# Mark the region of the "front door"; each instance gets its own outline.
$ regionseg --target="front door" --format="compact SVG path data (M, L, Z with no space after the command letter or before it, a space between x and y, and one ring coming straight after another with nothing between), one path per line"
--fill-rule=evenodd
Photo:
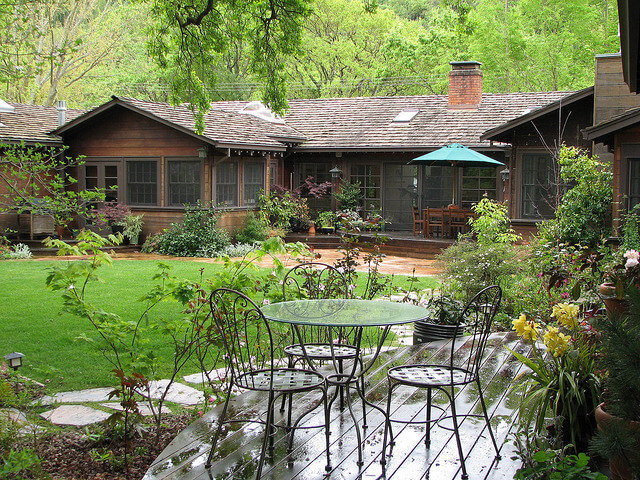
M414 165L384 163L384 182L383 191L384 206L383 215L385 219L390 222L389 228L396 230L412 230L413 226L412 205L418 205L418 167Z

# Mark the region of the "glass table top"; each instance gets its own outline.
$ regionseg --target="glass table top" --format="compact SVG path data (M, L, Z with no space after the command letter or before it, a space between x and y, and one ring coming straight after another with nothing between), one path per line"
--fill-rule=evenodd
M324 299L320 300L299 300L270 304L260 308L268 320L292 324L303 325L346 327L363 326L382 326L409 323L426 319L428 313L426 309L412 304L371 300L343 299Z

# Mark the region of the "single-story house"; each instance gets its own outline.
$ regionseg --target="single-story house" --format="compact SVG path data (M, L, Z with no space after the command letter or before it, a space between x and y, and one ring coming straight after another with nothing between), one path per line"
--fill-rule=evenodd
M466 208L484 195L508 201L512 220L520 231L532 230L537 220L553 214L548 192L554 168L551 151L562 142L591 149L592 143L581 136L580 131L592 125L599 85L576 92L486 93L482 92L482 72L478 62L452 62L448 95L340 98L291 100L289 111L282 117L275 116L258 102L225 101L212 103L211 109L204 117L204 131L196 133L194 117L188 107L118 97L90 111L68 114L65 124L54 123L50 130L39 130L44 136L69 146L68 154L85 156L86 164L76 174L81 188L119 186L110 199L128 204L135 211L145 214L145 234L158 231L181 217L184 204L199 200L221 205L228 211L221 223L231 229L239 226L246 211L255 209L258 193L277 184L292 188L312 175L317 181L332 180L330 170L339 169L342 180L359 181L364 195L363 210L381 211L393 229L411 229L411 206L443 206L453 201ZM455 179L453 167L408 165L409 160L451 143L461 143L506 164L506 168L464 167ZM312 200L315 208L332 208L332 199Z

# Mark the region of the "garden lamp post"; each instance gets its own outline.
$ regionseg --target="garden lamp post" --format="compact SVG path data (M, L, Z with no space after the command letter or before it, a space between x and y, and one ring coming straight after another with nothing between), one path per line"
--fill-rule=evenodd
M329 170L332 180L332 188L334 194L337 190L337 185L343 171L336 165L336 166ZM335 197L333 194L331 197L332 211L335 212L337 207Z
M7 362L9 367L13 369L16 372L18 368L22 366L23 362L22 358L26 355L23 354L18 352L13 352L11 353L4 356L4 357Z

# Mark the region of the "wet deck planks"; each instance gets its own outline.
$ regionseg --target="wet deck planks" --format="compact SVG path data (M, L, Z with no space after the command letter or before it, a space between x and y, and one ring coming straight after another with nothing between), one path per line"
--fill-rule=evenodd
M331 416L331 461L333 469L328 479L374 479L421 480L429 478L450 479L461 477L453 432L439 426L432 427L430 450L424 446L424 425L393 424L396 442L384 472L380 464L383 430L383 415L373 409L367 409L368 428L363 431L364 467L357 467L357 440L351 417L334 405ZM504 346L526 353L526 347L510 334L492 334L482 365L482 385L495 434L501 447L502 461L495 463L493 447L482 419L466 417L461 424L463 449L467 454L467 469L471 479L491 479L512 478L518 465L511 460L514 450L508 438L514 427L517 401L509 392L509 387L522 367ZM256 424L233 424L222 434L210 473L203 467L209 449L214 423L220 411L217 407L188 427L158 457L145 476L143 480L197 480L253 478L261 445L263 426ZM262 478L276 480L302 480L323 478L325 474L324 434L321 428L298 430L295 437L292 468L287 465L285 436L281 434L276 438L274 463L266 463ZM406 347L383 353L368 374L368 400L384 408L387 390L386 371L390 366L415 362L444 363L448 361L450 349L449 342L435 342L418 346ZM425 418L426 391L410 387L400 387L395 390L392 405L392 418L404 420ZM230 405L230 414L243 417L264 410L265 402L261 395L247 393L239 396ZM472 385L457 392L456 401L458 412L480 413L477 393ZM317 394L300 395L295 402L297 412L305 411L317 399ZM318 425L323 417L319 412L309 416L303 425ZM466 339L456 341L456 356L464 351ZM445 395L439 394L434 397L435 404L446 406ZM356 415L361 423L362 410L360 402L355 402ZM450 420L444 420L443 426L451 425Z

